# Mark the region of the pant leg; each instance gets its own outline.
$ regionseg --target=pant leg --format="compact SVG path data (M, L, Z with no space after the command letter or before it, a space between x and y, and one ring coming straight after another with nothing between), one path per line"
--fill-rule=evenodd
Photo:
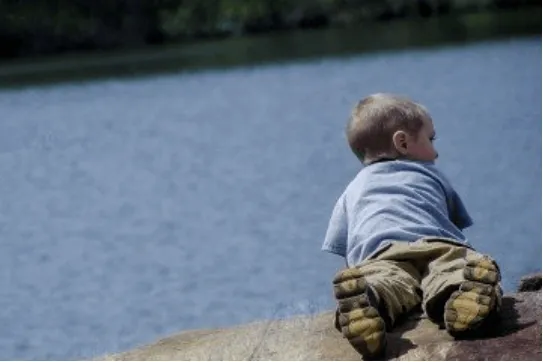
M453 292L459 289L461 284L466 281L465 273L468 262L486 258L495 263L493 260L486 256L460 244L440 241L437 239L419 241L432 251L433 256L422 276L421 285L424 295L422 305L424 310L430 319L435 322L442 323L443 319L445 304Z
M400 261L376 259L371 259L363 262L358 268L368 283L377 293L379 297L379 303L384 306L389 318L389 322L392 326L395 320L401 315L411 310L420 304L421 300L420 279L420 275L417 269L408 261Z

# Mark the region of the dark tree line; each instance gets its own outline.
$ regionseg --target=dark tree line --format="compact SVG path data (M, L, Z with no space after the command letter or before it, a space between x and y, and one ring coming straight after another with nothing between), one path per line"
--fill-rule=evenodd
M138 46L185 39L226 36L285 29L330 26L345 26L366 21L383 20L399 17L422 17L457 11L483 10L493 7L507 7L529 5L541 6L540 0L474 0L461 2L453 0L0 0L0 58L9 58L29 55L59 53L76 50L107 49Z

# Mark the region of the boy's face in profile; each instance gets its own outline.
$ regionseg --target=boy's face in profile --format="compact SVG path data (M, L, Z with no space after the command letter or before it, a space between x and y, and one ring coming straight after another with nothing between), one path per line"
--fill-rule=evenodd
M432 120L428 118L429 119L424 119L423 124L417 135L407 135L405 153L408 158L419 161L433 161L439 156L433 144L436 134Z

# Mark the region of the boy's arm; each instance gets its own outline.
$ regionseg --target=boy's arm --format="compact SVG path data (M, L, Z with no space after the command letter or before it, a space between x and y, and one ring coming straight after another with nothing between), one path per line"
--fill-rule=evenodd
M449 215L449 219L461 230L473 225L473 221L460 197L451 184L446 176L438 170L435 166L430 166L442 179L442 185L444 188L447 200Z
M473 221L460 197L453 189L451 193L450 212L450 219L458 228L462 230L472 225L473 225Z
M348 232L348 228L345 204L345 194L343 194L337 202L333 210L329 223L322 249L322 250L330 252L341 256L346 257L347 242Z

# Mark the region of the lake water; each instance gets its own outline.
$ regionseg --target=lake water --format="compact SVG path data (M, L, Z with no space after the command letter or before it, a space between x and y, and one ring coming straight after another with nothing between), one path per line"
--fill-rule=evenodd
M344 262L339 258L319 251L334 202L359 168L344 141L343 130L351 106L361 97L377 91L397 92L411 96L429 107L438 133L439 167L447 174L464 199L476 223L467 233L475 247L494 256L502 266L505 290L513 291L521 275L541 269L541 38L537 36L421 50L395 51L221 70L0 90L0 228L3 241L0 257L0 359L68 359L92 357L129 348L181 330L216 327L333 308L331 278Z

